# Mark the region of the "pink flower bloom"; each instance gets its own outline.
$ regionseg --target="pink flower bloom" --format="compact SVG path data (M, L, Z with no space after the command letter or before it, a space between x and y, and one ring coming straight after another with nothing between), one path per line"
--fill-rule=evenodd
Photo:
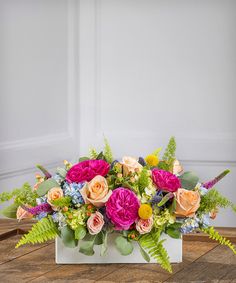
M151 231L153 224L153 219L152 217L148 219L139 219L136 223L136 230L141 234L149 233Z
M102 160L85 160L71 167L66 176L66 181L69 183L75 182L77 183L85 181L91 181L94 177L98 175L105 176L109 172L110 166L106 161Z
M159 169L153 169L152 172L152 177L153 181L156 185L158 188L158 189L170 192L174 192L178 190L181 186L180 180L173 174L167 171Z
M106 213L108 217L112 222L115 226L116 231L117 230L126 230L137 220L138 216L138 211L140 204L138 199L134 192L131 191L131 190L120 187L120 188L115 189L112 193L106 204Z
M96 211L96 212L92 214L89 218L87 222L87 227L90 234L93 235L97 234L101 231L104 224L104 220L103 216L100 212Z

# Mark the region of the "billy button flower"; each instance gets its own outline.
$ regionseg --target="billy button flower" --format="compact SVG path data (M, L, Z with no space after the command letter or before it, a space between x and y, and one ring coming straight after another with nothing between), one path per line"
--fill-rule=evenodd
M146 156L145 160L149 166L153 167L158 165L159 161L159 160L157 156L153 154L149 154L151 155Z
M138 214L140 218L145 220L150 218L152 215L152 207L148 204L141 204L138 211Z

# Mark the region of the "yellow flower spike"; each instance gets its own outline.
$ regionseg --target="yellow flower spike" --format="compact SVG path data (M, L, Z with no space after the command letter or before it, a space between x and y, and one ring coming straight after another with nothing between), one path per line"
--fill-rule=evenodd
M141 204L140 208L139 206L138 214L140 218L146 220L144 219L149 219L152 215L152 207L148 204Z
M158 157L155 155L151 154L151 155L146 156L145 160L147 163L147 164L151 166L151 167L156 166L158 165L159 161Z

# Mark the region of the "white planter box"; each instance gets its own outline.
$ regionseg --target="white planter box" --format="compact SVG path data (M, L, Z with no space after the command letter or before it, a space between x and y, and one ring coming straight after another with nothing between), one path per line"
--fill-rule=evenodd
M122 256L116 248L114 243L114 239L118 236L114 233L108 236L108 250L106 256L100 256L100 252L101 246L94 246L95 255L91 256L87 256L79 252L79 247L71 248L65 247L62 241L59 237L56 240L56 263L59 264L85 264L83 263L92 264L119 263L147 263L143 258L140 252L139 247L137 243L133 241L134 249L131 255L126 256ZM163 243L169 255L171 263L177 263L182 262L182 239L174 239L165 234L160 237L167 240ZM151 259L151 263L155 263L156 261Z

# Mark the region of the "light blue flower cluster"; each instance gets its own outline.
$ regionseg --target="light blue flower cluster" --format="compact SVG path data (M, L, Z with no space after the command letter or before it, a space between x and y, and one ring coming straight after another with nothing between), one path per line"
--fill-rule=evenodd
M41 220L43 218L47 217L48 213L46 212L42 212L40 213L34 217L36 218L34 219Z
M84 200L80 192L84 185L84 183L70 183L65 182L63 186L64 195L66 196L70 196L72 200L72 203L76 205L79 204L84 204Z
M61 184L64 180L64 176L63 178L60 174L57 173L52 177L60 186Z
M36 197L36 201L37 205L39 205L47 202L47 197L45 196L37 198Z
M194 217L196 218L189 218L185 220L180 229L180 231L182 234L186 234L190 233L195 230L195 229L199 227L198 218Z
M66 219L62 213L60 212L55 212L52 214L52 218L53 222L54 222L58 224L58 228L60 229L66 226L67 225L66 223Z

